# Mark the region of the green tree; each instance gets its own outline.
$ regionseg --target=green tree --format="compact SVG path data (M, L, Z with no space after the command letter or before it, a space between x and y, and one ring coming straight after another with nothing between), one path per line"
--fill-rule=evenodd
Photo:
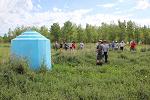
M144 27L142 27L143 37L144 43L147 44L149 40L149 35L150 37L148 30L148 29L144 24Z
M49 38L49 32L47 27L45 26L41 26L39 32L46 37Z
M86 33L86 42L95 42L98 38L98 34L97 30L98 28L89 24L86 24L85 35Z
M102 23L101 26L101 39L106 39L104 40L108 39L108 36L109 34L108 35L109 25L105 23Z
M120 30L119 32L120 29L118 25L114 24L110 24L109 29L109 33L108 37L109 35L108 40L112 41L117 40L117 34L119 34Z
M9 42L9 38L6 33L5 35L4 33L3 40L5 43L8 42Z
M50 32L50 37L52 40L53 41L59 41L61 37L61 29L58 23L53 23L53 25L51 25Z
M73 27L74 27L72 22L68 21L66 22L65 22L63 27L61 29L62 34L60 35L62 35L62 39L64 39L66 41L70 41L71 43L72 39L72 38L74 31Z
M78 42L83 41L84 37L83 38L84 34L84 31L81 26L80 24L77 28L77 40Z
M128 41L132 41L130 40L134 39L135 26L135 23L131 21L128 21L127 24L127 36L126 36Z
M140 29L137 25L135 29L135 30L134 34L135 32L135 37L137 44L140 40Z
M119 41L125 40L126 28L126 21L124 19L124 22L121 22L119 19L118 21L118 25L120 29L120 31L118 35L119 37Z
M3 41L3 37L1 35L0 37L0 43L4 42Z

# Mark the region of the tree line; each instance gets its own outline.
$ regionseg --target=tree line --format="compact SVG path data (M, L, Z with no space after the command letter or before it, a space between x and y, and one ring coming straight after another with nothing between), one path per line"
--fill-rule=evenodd
M12 30L10 27L8 33L3 36L4 37L0 36L0 42L10 42L11 40L12 39L19 35L23 32L30 29L30 30L34 30L41 33L43 35L51 40L51 42L59 41L60 42L65 41L69 42L73 41L78 42L84 41L82 42L90 43L97 42L97 40L102 39L108 40L111 41L122 41L122 40L126 41L130 41L134 39L137 42L141 41L146 44L150 44L150 28L147 26L146 25L142 26L136 24L135 22L131 21L122 21L118 20L118 23L110 23L112 24L103 23L102 22L100 26L95 26L88 24L87 23L85 28L84 28L80 25L75 25L77 24L70 22L72 21L66 21L62 27L58 24L60 23L53 23L50 28L46 27L47 26L35 27L36 26L30 27L24 27L26 26L16 27L16 28Z

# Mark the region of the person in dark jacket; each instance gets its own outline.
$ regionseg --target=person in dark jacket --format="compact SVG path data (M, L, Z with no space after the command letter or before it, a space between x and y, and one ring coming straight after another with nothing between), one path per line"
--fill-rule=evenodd
M96 64L97 65L102 65L103 52L102 40L100 40L99 39L98 44L96 48L97 55L95 56L97 56L96 59L97 57Z

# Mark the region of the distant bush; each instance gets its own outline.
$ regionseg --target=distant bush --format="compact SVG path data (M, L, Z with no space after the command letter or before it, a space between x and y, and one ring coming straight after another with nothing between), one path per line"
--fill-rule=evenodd
M128 59L127 55L123 54L121 54L117 57L123 59Z
M141 48L140 51L142 52L146 52L146 48Z
M19 74L26 74L30 69L29 70L29 65L27 61L28 60L26 60L22 58L13 57L15 58L10 58L8 63L11 69L15 72Z
M148 48L147 51L150 51L150 48Z
M52 61L53 59L54 64L66 64L70 66L77 66L83 64L93 64L91 65L95 64L95 58L96 60L95 56L92 55L95 53L84 53L76 51L65 51L65 53L56 53L56 54L52 56Z
M137 62L136 58L130 58L130 62L131 62L136 64Z
M135 71L136 73L136 74L140 75L147 76L150 72L148 69L140 68L142 69L139 69Z
M42 63L39 70L36 72L44 74L48 71L47 66L43 63Z
M5 45L2 47L10 47L10 45Z

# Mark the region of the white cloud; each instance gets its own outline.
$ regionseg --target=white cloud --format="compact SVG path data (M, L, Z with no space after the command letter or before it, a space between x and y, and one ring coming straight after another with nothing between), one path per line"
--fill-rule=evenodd
M33 5L31 0L12 0L12 2L9 1L11 0L0 0L0 34L1 35L7 32L8 30L8 28L15 28L17 26L22 26L20 25L29 26L40 26L44 25L51 26L49 25L55 22L59 22L62 26L64 22L68 20L71 20L77 23L81 20L83 16L92 10L93 9L82 9L71 11L62 11L62 9L57 8L53 8L53 11L37 12L39 11L34 9L39 9L42 7L39 5ZM36 12L33 12L34 11Z
M111 8L115 6L117 4L113 3L108 3L106 4L100 4L96 6L98 6L106 8Z
M125 1L126 0L117 0L121 3Z
M38 4L37 7L39 9L41 9L42 8L40 4Z
M48 11L42 12L33 12L34 8L38 7L38 5L33 5L32 1L30 0L11 0L11 3L10 0L0 0L0 35L8 31L8 28L14 28L17 26L25 25L26 26L40 26L44 25L48 26L48 27L55 22L57 22L62 26L65 21L69 20L73 22L73 23L80 24L84 26L88 23L94 25L101 25L101 22L105 22L108 23L113 22L111 21L117 22L118 19L123 20L132 20L142 24L147 24L147 26L150 22L150 19L134 19L133 16L129 15L120 15L118 14L122 12L117 11L115 15L115 13L105 14L100 13L92 14L93 10L94 9L81 9L69 11L63 10L65 9L60 9L56 7L54 7L52 11L46 10ZM111 5L107 6L104 7L114 7ZM40 6L39 4L39 8L41 8Z
M9 30L7 29L11 27L17 27L15 26L20 25L26 22L27 21L23 19L25 18L23 17L30 16L30 11L32 11L33 7L33 5L32 0L0 0L0 27L1 25L0 30L0 35L5 33Z
M115 12L113 13L115 14L122 14L122 11L117 11Z
M61 12L62 10L55 7L53 9L54 12Z
M142 10L146 9L150 7L150 3L149 0L137 0L136 2L137 4L135 8L137 9L141 9Z
M144 19L138 19L136 18L131 20L134 21L138 24L143 26L146 25L150 25L150 18Z

